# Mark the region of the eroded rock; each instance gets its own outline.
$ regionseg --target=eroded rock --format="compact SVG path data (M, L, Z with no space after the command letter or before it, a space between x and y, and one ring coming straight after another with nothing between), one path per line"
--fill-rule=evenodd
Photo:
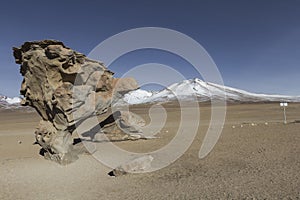
M35 108L42 118L42 119L35 133L37 143L43 148L45 157L62 164L66 164L75 160L77 157L73 150L73 139L71 135L76 129L76 126L92 115L100 115L106 113L112 102L116 101L124 93L138 88L136 81L130 78L124 79L117 79L113 77L114 73L107 69L103 63L89 59L84 55L73 50L65 46L62 42L53 40L43 40L45 41L25 42L20 48L13 48L16 63L21 65L20 72L24 77L20 92L25 97L22 101L22 105L28 105ZM130 113L123 117L119 117L117 121L127 125L133 122L124 121ZM131 130L137 129L134 125Z
M128 173L141 173L146 172L151 169L151 164L154 158L150 155L143 155L145 156L138 157L131 160L121 165L114 169L108 174L115 176L119 176L124 175Z

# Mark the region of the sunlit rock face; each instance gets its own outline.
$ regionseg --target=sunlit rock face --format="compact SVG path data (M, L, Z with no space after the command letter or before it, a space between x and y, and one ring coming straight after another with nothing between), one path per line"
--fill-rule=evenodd
M22 83L20 93L25 97L20 104L34 107L42 119L35 133L36 137L36 142L42 147L45 157L62 164L66 164L77 159L77 155L73 150L73 142L72 133L76 130L76 126L89 117L93 115L101 115L107 112L113 102L117 100L121 95L127 92L138 88L136 81L130 78L124 79L117 79L113 77L114 73L107 69L103 63L89 59L84 55L66 47L61 41L47 40L42 41L26 42L19 48L13 48L16 63L21 65L20 72L24 78Z

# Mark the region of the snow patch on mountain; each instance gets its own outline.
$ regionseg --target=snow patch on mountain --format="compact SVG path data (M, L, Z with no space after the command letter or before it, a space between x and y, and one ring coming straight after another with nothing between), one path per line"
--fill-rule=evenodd
M29 107L25 107L21 106L20 102L21 102L22 99L18 97L14 97L12 98L2 95L0 95L0 110L9 110L22 109L26 111L31 112L33 109Z
M7 97L6 100L7 103L10 104L18 104L22 101L21 100L19 97L15 97L11 98Z
M20 104L21 100L21 98L17 97L9 98L11 97L4 96L0 96L0 101L1 101L8 104Z
M138 104L142 102L143 102L148 99L152 96L153 96L153 93L151 92L146 91L146 90L139 89L137 90L131 91L131 92L124 95L123 100L126 102L130 104Z

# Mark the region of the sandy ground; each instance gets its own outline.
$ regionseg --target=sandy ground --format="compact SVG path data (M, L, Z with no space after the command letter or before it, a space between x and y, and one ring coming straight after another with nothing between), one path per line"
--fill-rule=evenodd
M189 149L178 160L167 167L152 173L132 174L116 177L112 177L107 174L111 169L102 164L89 154L82 155L76 162L66 166L62 166L46 160L38 154L39 146L33 145L34 139L34 129L40 119L36 114L19 111L0 111L0 200L15 199L87 199L224 199L300 199L300 123L292 123L300 119L300 104L290 104L287 110L288 124L284 125L282 121L282 111L277 103L275 104L252 104L232 105L228 106L226 121L221 137L211 153L203 159L198 159L198 153L210 121L210 110L209 105L201 105L201 120L197 135ZM147 152L159 149L170 142L177 130L180 113L180 109L177 105L169 104L165 106L168 115L167 122L159 134L160 138L151 140L145 140L117 142L116 145L123 149L134 152ZM149 106L136 106L131 110L150 120L147 114ZM187 119L192 123L194 118Z

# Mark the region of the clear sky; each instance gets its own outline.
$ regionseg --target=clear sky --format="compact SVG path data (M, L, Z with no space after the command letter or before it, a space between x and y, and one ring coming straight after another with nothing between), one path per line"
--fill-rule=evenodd
M22 78L19 72L19 66L15 64L12 54L12 46L21 46L25 41L47 39L55 39L63 41L66 45L80 52L87 54L102 41L115 34L129 29L148 26L170 28L181 32L191 37L200 43L209 53L217 65L223 78L225 85L242 89L252 92L275 94L300 95L300 0L193 0L180 1L174 0L146 1L142 0L130 1L123 0L91 1L59 1L55 0L47 1L20 1L10 0L0 2L0 93L10 96L18 96ZM121 58L111 67L117 76L137 64L160 61L167 65L171 56L165 53L161 55L156 51L144 51L133 55L128 55L126 59ZM186 67L184 61L178 61L176 65L184 71ZM192 71L186 70L186 78L195 78ZM177 61L171 58L172 62Z

